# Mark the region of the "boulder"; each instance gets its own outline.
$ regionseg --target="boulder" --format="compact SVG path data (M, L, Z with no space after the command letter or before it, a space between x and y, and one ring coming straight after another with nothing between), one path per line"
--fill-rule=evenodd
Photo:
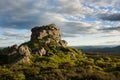
M26 56L29 56L31 53L29 47L26 45L21 45L18 50L19 54Z
M42 56L46 55L46 50L42 47L40 48L36 51L36 53L37 55Z
M60 30L55 24L51 24L49 25L38 27L36 27L32 28L31 32L32 31L31 37L31 41L34 40L41 40L45 41L45 44L50 44L48 43L54 42L58 43L60 46L65 47L67 46L67 42L65 40L61 40L61 35Z
M64 40L60 40L59 44L61 45L59 46L66 47L67 47L67 42Z
M31 40L46 40L46 38L50 38L57 41L58 43L60 39L61 41L61 35L60 31L55 24L51 24L49 25L38 27L37 27L32 28L31 32L32 30Z

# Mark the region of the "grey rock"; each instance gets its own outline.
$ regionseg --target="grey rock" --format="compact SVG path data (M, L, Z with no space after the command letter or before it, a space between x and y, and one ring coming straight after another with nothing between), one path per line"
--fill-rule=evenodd
M48 44L52 42L60 43L58 44L61 46L66 47L67 46L67 42L65 40L61 40L61 35L60 30L55 24L51 24L49 25L38 27L36 27L32 28L31 32L32 30L31 39L32 40L44 40L46 44Z
M41 49L40 47L38 51L36 51L36 53L37 55L42 56L46 55L46 51L42 46Z
M31 53L29 47L26 45L21 45L18 50L19 54L26 56L29 56Z
M67 43L68 44L65 40L60 40L59 44L61 45L59 46L67 47Z
M50 38L58 41L61 40L61 35L60 31L55 24L49 24L51 25L47 25L45 26L32 28L31 32L32 30L31 40L37 40L41 39Z
M26 45L21 45L18 49L18 50L19 55L22 55L22 57L17 63L21 64L20 63L30 62L30 57L31 53L29 47Z

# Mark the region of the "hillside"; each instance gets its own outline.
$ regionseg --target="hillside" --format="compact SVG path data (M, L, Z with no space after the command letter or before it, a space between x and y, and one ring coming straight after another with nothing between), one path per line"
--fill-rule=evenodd
M78 49L82 49L83 52L94 52L98 53L96 52L103 53L109 53L120 54L120 46L113 47L109 46L110 47L97 46L88 46L82 47L76 46L78 47L74 47Z
M120 77L120 57L118 56L103 55L95 54L91 54L87 53L87 54L81 52L80 50L73 48L67 46L67 42L66 41L61 39L61 34L59 28L54 24L48 24L50 25L42 26L38 26L31 29L31 33L32 32L30 41L23 43L20 45L19 46L17 45L10 46L0 50L0 80L120 80L119 75Z

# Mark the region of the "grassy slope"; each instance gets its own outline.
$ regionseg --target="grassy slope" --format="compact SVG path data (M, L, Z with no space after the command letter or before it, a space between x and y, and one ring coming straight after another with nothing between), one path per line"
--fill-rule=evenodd
M68 47L66 48L62 47L60 50L56 43L52 43L48 45L43 45L43 43L44 42L31 41L33 42L28 42L23 44L27 44L30 48L35 49L37 49L40 45L38 44L40 44L44 46L47 50L47 52L51 53L53 55L49 56L37 56L33 54L32 53L31 62L29 63L17 64L13 64L1 65L0 68L0 80L38 80L76 80L120 80L119 75L120 77L120 56L96 54L84 53L76 49ZM76 55L71 55L71 53L73 53Z

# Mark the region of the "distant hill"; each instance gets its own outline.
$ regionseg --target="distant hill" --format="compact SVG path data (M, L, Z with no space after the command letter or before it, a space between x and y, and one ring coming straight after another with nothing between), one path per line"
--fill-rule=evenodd
M75 48L81 49L83 52L94 52L107 53L113 53L120 54L120 46L112 47L110 45L110 47L96 46L82 46L84 47L80 46L76 46Z

